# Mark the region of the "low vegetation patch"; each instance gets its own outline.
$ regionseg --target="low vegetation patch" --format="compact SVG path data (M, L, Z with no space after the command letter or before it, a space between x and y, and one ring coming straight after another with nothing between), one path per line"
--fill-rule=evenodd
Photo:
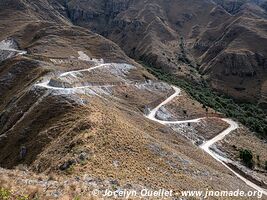
M236 103L233 99L222 94L218 94L210 88L207 82L203 81L202 83L198 84L191 83L187 81L178 78L174 75L157 68L148 67L142 63L144 67L145 67L154 75L161 80L166 82L170 84L178 86L182 88L188 93L196 100L200 102L205 106L212 108L218 112L223 113L227 117L235 119L243 124L248 127L252 131L256 132L262 139L267 137L267 122L265 121L266 117L266 113L260 108L256 105L248 103Z
M11 197L11 192L8 190L4 188L0 188L0 200L9 200Z
M0 200L30 200L30 198L26 195L16 195L12 194L12 192L8 189L1 187L0 188ZM38 198L34 198L33 200L38 200Z

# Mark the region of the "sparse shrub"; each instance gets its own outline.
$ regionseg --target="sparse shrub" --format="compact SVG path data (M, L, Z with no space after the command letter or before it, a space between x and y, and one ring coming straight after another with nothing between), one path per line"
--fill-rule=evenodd
M81 197L80 196L76 196L73 200L81 200Z
M257 155L257 166L260 167L261 166L260 161L260 157L261 156Z
M17 197L17 200L29 200L29 197L26 195L21 196Z
M67 170L66 168L65 172L70 175L74 173L74 165L71 165Z
M112 185L112 190L115 191L117 190L117 186L116 185Z
M0 200L14 200L12 199L19 200L28 200L30 199L28 195L20 195L16 194L16 195L11 192L10 190L0 187ZM35 197L33 200L37 200Z
M11 196L11 192L8 190L4 188L0 188L0 200L9 200Z
M254 167L253 155L251 151L246 149L244 150L240 150L240 158L245 165L246 166L251 169Z

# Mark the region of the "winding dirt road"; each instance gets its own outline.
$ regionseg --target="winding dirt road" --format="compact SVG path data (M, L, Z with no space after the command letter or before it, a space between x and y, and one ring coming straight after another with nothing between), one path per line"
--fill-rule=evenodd
M226 164L231 163L229 159L226 158L221 156L214 151L211 150L211 147L216 143L221 140L222 140L229 134L233 131L239 128L238 124L234 121L230 119L223 118L222 120L229 124L229 127L211 140L207 141L199 147L202 149L216 160L226 167L229 170L240 179L246 183L247 185L260 192L267 196L267 191L263 188L255 184L235 171ZM153 121L166 125L176 124L189 123L199 122L202 119L206 119L204 118L200 118L191 120L179 121L166 121L160 120L156 118L156 115L160 108L165 105L172 101L175 97L180 96L181 91L182 90L178 88L174 86L173 85L174 92L175 90L174 94L169 97L155 108L152 110L150 112L146 117Z
M202 149L216 160L219 162L228 169L236 176L243 181L249 186L254 189L262 193L267 196L267 191L263 188L255 184L229 167L226 163L230 163L230 160L221 156L215 152L211 150L211 146L223 139L229 134L233 131L237 129L239 127L237 123L230 119L220 119L222 120L229 124L229 127L211 140L207 141L199 147ZM173 94L157 106L156 108L152 109L146 117L151 120L164 125L178 124L189 123L196 123L205 118L201 118L189 120L181 121L168 121L160 120L156 118L156 115L160 108L165 105L172 101L174 98L181 95L181 89L174 86L171 87L174 89L174 94ZM67 90L85 89L93 86L85 86L70 88L66 88L54 87L49 85L49 81L45 82L36 84L37 86L42 87L49 89L56 90L64 90L69 91ZM109 66L111 64L106 64L100 63L97 66L87 69L67 72L60 75L60 77L63 77L69 75L75 77L79 73L89 71L103 67Z
M0 51L3 51L14 52L20 55L27 54L27 51L20 50L13 48L14 44L12 40L4 40L0 42Z

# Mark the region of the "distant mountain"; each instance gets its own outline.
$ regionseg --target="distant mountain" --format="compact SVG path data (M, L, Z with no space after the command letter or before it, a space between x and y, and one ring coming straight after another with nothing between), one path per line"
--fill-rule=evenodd
M129 56L142 61L152 66L161 68L176 74L181 77L191 80L199 80L199 74L208 79L214 88L240 100L259 102L266 102L267 52L266 46L267 42L267 26L266 1L234 0L204 0L206 1L192 0L185 1L179 0L151 0L147 1L135 0L103 0L91 1L72 0L64 2L65 14L74 24L85 27L106 37L117 43ZM198 73L193 73L196 69Z
M229 12L229 13L234 14L238 13L242 8L243 5L248 4L255 4L259 6L262 6L265 2L266 4L266 0L215 0L213 1L220 5Z

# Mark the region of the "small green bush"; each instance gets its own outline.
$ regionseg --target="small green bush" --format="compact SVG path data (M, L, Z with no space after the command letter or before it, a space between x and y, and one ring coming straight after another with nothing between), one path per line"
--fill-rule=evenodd
M240 150L240 158L245 165L246 166L251 169L254 167L253 155L251 151L246 149L244 150Z
M0 200L9 200L11 197L11 192L8 190L4 188L0 188Z

